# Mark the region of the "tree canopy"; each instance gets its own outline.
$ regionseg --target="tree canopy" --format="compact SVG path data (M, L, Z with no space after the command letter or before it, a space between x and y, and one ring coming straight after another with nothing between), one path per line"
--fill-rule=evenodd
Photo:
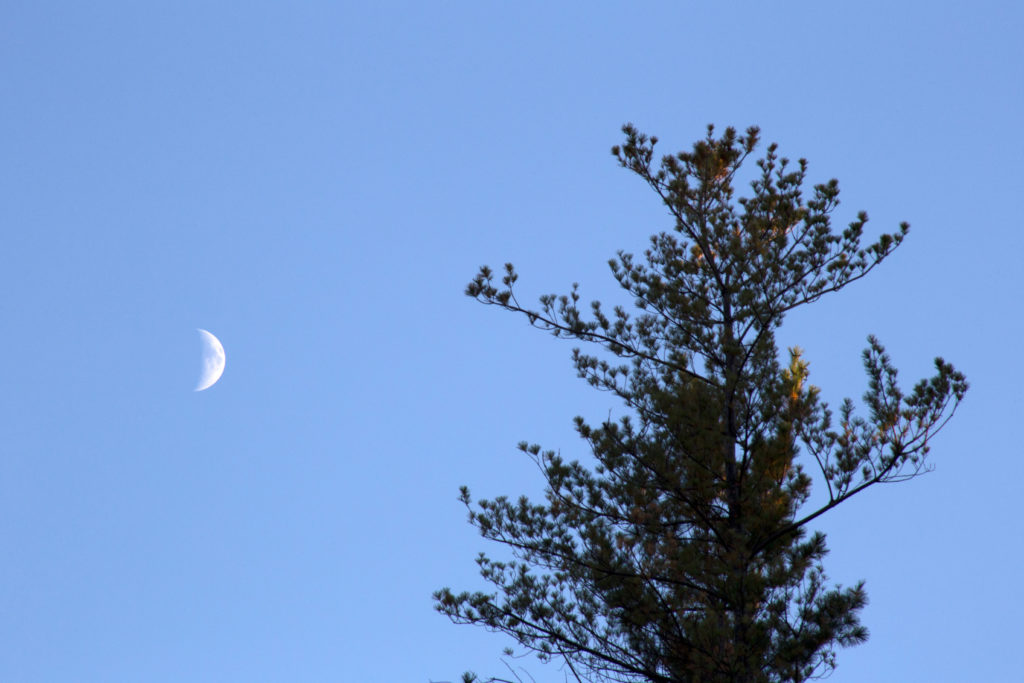
M576 284L567 294L542 296L537 307L522 305L516 294L517 271L508 263L500 276L483 266L465 292L481 302L523 315L532 326L588 345L594 351L572 350L578 376L624 401L628 414L593 425L577 416L574 427L593 455L590 465L524 441L518 447L537 464L547 483L544 501L500 497L473 502L467 487L460 492L473 526L511 551L500 560L482 553L476 561L492 592L435 592L436 608L456 622L477 624L510 635L524 651L564 663L566 676L578 681L676 683L803 681L832 671L837 648L864 642L868 635L858 616L868 599L862 583L848 587L830 584L824 572L825 536L808 527L819 516L875 484L907 480L928 470L929 441L951 417L968 386L963 375L937 357L934 374L904 391L884 347L872 336L862 357L868 380L862 407L847 398L835 415L809 381L808 363L796 347L781 355L774 336L787 313L866 276L905 240L907 224L864 245L865 212L839 232L831 222L840 197L837 180L807 187L807 161L789 162L771 145L758 161L748 196L736 196L737 173L759 144L759 129L715 131L713 127L688 151L655 159L656 140L627 124L624 143L611 149L621 166L635 173L656 193L673 218L673 229L653 235L642 259L622 250L608 264L636 310L583 305ZM823 503L808 507L812 481L828 491Z

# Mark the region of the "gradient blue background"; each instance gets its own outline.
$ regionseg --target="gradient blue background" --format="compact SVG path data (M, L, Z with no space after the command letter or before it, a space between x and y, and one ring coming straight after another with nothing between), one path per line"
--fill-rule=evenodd
M516 262L524 299L580 282L585 296L622 303L605 264L618 248L641 252L649 234L672 226L655 197L608 155L625 121L661 137L666 154L690 145L709 124L760 127L788 156L809 158L815 182L838 176L844 191L838 226L866 208L871 236L906 219L914 226L906 244L873 276L792 316L779 341L805 347L815 382L833 403L864 390L859 354L869 332L881 337L909 385L941 354L967 373L973 386L959 414L933 444L934 473L904 485L873 488L820 521L833 550L827 565L836 582L868 581L870 643L841 653L834 681L1007 681L1020 679L1022 415L1020 205L1024 176L1024 10L1013 2L560 3L175 2L5 3L0 14L0 312L3 326L0 427L0 680L13 682L454 681L465 668L500 675L503 637L452 624L432 611L431 590L480 587L473 558L485 548L456 499L460 483L482 496L541 492L539 475L513 445L522 438L585 459L570 419L578 413L596 422L621 408L574 377L570 347L461 295L480 263ZM192 393L199 367L198 326L216 333L227 349L227 372L210 391ZM563 681L557 669L519 660L540 681Z

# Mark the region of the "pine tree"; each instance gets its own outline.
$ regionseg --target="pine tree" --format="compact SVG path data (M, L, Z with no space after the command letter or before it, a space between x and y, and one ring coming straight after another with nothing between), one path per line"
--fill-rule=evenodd
M625 143L612 149L620 164L642 178L658 195L674 219L674 229L653 236L642 262L624 251L608 263L639 311L606 310L596 301L585 316L576 284L566 296L542 295L539 308L527 308L515 297L516 270L507 263L499 287L491 270L483 266L465 292L484 303L522 314L536 328L592 345L600 356L573 350L575 369L594 387L616 394L628 408L626 416L593 426L577 416L574 425L594 456L590 467L525 442L518 447L536 462L546 481L545 502L500 497L473 503L465 486L460 495L481 535L510 548L510 560L478 557L481 574L495 589L493 593L436 591L436 608L456 622L477 624L508 634L527 652L564 663L566 676L581 681L676 683L803 681L832 671L837 648L865 642L868 633L858 617L867 600L863 585L831 586L824 572L825 536L807 528L819 516L875 484L907 480L928 470L929 439L947 422L968 388L964 376L938 357L935 374L904 393L885 349L872 336L862 358L869 378L862 417L848 398L835 417L808 380L808 363L795 347L781 360L774 336L786 313L862 278L904 241L908 224L862 248L864 212L841 233L832 230L831 216L838 203L838 181L815 185L805 198L806 160L791 165L772 144L758 162L749 197L734 197L735 176L760 141L758 128L716 136L713 126L691 150L655 161L655 142L627 124ZM827 491L827 502L807 510L812 481L811 471Z

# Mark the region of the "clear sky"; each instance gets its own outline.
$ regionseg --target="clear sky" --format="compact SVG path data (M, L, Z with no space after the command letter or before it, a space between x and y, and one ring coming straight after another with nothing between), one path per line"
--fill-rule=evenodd
M479 496L540 492L539 475L514 446L524 439L586 459L570 419L598 420L622 408L574 377L570 347L461 294L480 264L516 263L523 297L563 291L578 280L584 295L621 303L605 262L619 248L641 252L649 235L672 226L655 197L609 156L626 121L660 137L665 153L689 146L709 124L760 127L786 156L808 158L813 180L841 179L840 227L865 208L871 236L906 219L913 226L905 245L872 276L792 317L779 342L804 346L814 381L832 403L864 392L859 353L869 332L882 339L909 385L941 354L966 373L973 387L953 423L934 441L932 475L862 494L820 522L833 551L826 564L836 582L868 581L870 643L841 653L834 681L1006 681L1019 679L1022 537L1021 364L1021 193L1024 186L1024 11L1018 2L292 3L288 2L7 2L0 14L0 311L3 323L0 433L0 680L15 683L454 681L465 668L498 675L504 637L451 623L431 610L433 589L482 587L473 559L485 548L455 497L464 482ZM228 363L219 384L196 394L200 347L196 328L208 329L223 341ZM559 671L521 660L538 681L562 681Z

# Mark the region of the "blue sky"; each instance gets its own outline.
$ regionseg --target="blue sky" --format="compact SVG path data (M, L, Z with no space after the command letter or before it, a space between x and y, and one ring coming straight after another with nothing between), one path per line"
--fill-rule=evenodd
M538 473L513 446L524 439L585 459L570 418L599 419L622 409L575 378L567 345L462 296L479 264L517 263L524 297L580 285L585 296L620 302L605 262L619 248L641 252L649 234L671 227L656 198L608 155L626 121L660 137L665 153L689 146L709 124L760 127L789 157L808 157L813 180L841 179L840 226L866 208L871 235L907 219L913 227L905 245L871 277L792 316L779 341L804 347L814 381L833 403L864 390L859 354L869 332L881 338L910 384L941 354L966 372L973 388L953 423L934 441L932 475L865 493L821 520L833 551L826 566L836 582L868 581L870 643L841 653L834 681L1015 680L1024 589L1020 582L1021 380L1020 196L1024 181L1023 9L1014 2L706 3L176 3L7 3L1 20L0 286L4 329L0 437L0 680L13 682L454 681L464 669L499 674L503 637L452 624L432 611L430 592L442 586L480 588L473 559L484 548L456 499L460 483L482 496L541 492ZM198 326L217 334L227 350L227 371L211 390L193 393L199 369ZM563 680L559 671L521 660L538 681Z

